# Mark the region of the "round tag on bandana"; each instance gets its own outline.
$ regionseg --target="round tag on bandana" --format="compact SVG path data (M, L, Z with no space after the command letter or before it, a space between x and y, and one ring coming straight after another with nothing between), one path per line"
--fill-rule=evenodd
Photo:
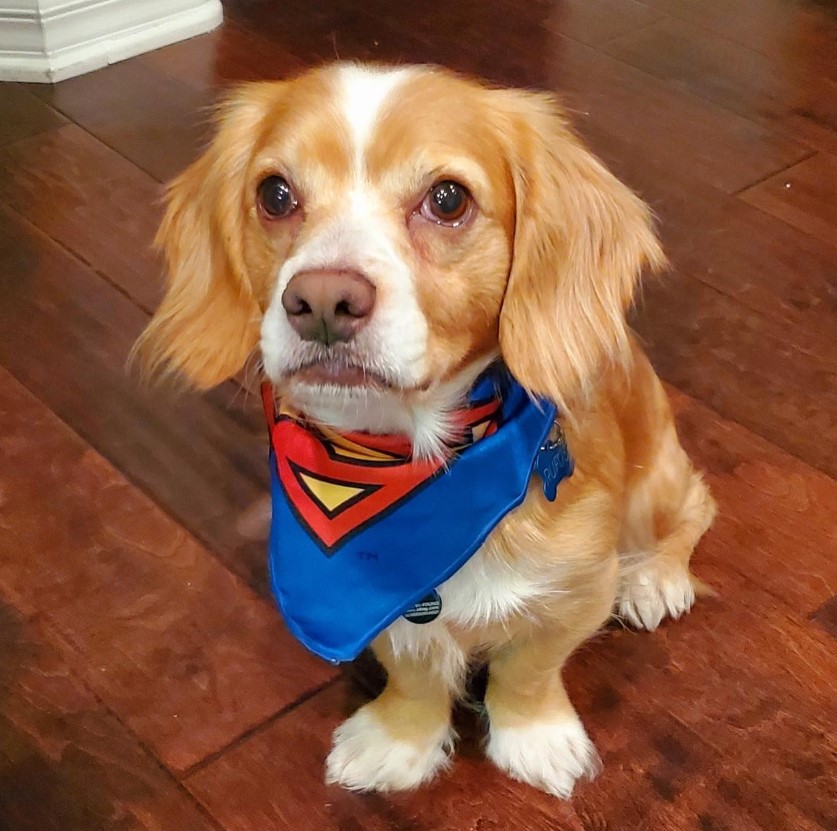
M402 615L409 622L416 624L425 624L434 620L440 615L442 607L442 603L440 595L435 590L417 603Z

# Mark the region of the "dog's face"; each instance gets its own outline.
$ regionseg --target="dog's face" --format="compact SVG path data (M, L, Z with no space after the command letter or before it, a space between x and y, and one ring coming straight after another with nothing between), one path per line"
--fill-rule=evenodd
M279 103L254 154L242 189L251 198L248 214L253 249L261 250L250 266L267 290L260 345L267 374L295 399L349 399L388 389L407 396L445 382L497 352L500 310L509 269L514 228L514 190L503 147L494 134L484 129L485 109L470 87L443 76L409 69L383 72L344 67L302 80L289 95L279 90Z
M266 373L290 402L340 426L412 432L422 451L432 452L444 432L444 417L481 369L499 353L524 386L563 402L577 394L602 360L618 358L625 345L624 312L643 262L661 259L645 207L589 155L565 126L557 106L543 95L492 89L428 68L388 69L336 64L285 83L250 85L232 96L221 110L217 136L205 155L173 183L161 235L170 271L169 291L144 340L153 363L166 361L205 387L236 373L259 343ZM429 413L430 427L421 428L419 412Z

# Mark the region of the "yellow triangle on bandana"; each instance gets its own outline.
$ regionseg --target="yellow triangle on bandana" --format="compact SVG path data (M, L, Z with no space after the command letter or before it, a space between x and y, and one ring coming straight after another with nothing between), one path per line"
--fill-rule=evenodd
M369 487L346 485L320 479L300 471L297 475L311 495L330 513L334 512L350 500L369 491Z
M487 420L480 423L476 424L471 427L472 432L474 441L479 440L483 438L491 423L491 422Z
M359 445L348 438L325 427L319 428L324 436L329 440L331 448L335 455L342 457L372 462L390 462L399 460L398 456Z
M331 446L335 455L340 457L372 462L388 462L396 460L398 458L381 452L369 449L364 449L361 451L354 450L349 446L333 443Z

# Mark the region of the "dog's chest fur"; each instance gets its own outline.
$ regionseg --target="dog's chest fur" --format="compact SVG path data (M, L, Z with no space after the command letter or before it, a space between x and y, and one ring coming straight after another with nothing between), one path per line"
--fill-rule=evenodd
M556 591L556 575L548 576L531 567L525 568L518 562L512 564L495 549L489 540L460 570L438 588L443 610L437 619L427 624L413 624L401 617L389 627L386 634L395 653L420 656L432 647L441 648L446 654L445 660L456 664L467 659L467 652L471 649L489 645L486 640L494 640L490 632L503 632L512 620L529 616L530 609L548 594Z
M439 587L442 604L441 620L452 625L465 628L482 627L505 622L510 618L525 613L527 606L542 596L547 589L543 576L521 567L519 563L513 564L494 550L490 543L481 549L452 577Z

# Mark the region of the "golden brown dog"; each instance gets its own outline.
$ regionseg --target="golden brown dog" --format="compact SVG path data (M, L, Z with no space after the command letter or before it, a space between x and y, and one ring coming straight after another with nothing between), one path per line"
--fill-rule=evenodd
M512 776L563 797L570 794L576 779L594 772L597 757L561 682L561 667L572 651L597 631L614 611L639 628L650 629L689 610L696 596L688 565L692 549L713 520L714 502L679 444L665 391L626 325L625 316L644 266L659 268L664 261L646 206L580 144L554 100L540 93L494 89L427 66L392 68L337 64L287 82L245 85L222 105L213 144L170 186L167 213L159 235L169 267L168 292L140 344L151 367L175 369L201 389L236 375L257 348L278 395L313 421L336 429L407 435L418 458L445 452L452 413L482 370L500 357L522 386L557 403L576 470L552 504L533 486L524 504L507 516L476 555L441 588L443 614L425 627L397 621L375 641L374 650L390 675L386 690L337 729L327 765L327 779L358 790L417 787L445 765L452 742L451 707L473 658L489 660L487 756Z

